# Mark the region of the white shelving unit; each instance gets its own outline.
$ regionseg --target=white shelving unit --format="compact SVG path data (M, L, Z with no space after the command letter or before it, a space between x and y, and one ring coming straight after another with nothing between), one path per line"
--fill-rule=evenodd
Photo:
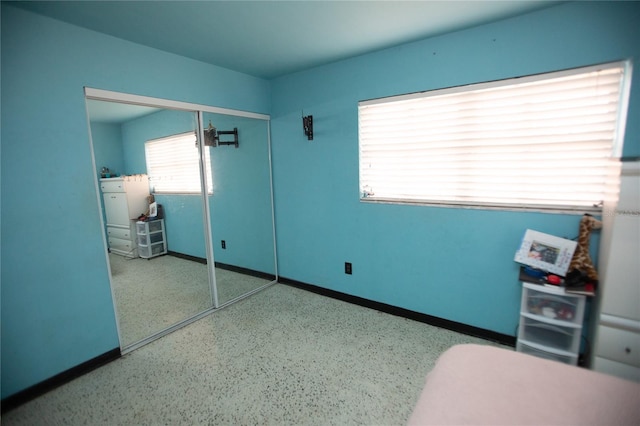
M137 242L139 257L148 259L162 255L167 253L166 234L165 235L164 219L156 219L158 220L142 221L136 222Z
M566 294L563 288L553 287L523 282L523 289L520 314L520 320L516 350L520 352L569 364L576 365L578 361L581 339L586 299L584 295Z

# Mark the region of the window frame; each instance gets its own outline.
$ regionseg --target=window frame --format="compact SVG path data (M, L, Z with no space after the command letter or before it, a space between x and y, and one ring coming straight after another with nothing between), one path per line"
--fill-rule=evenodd
M610 180L617 181L619 173L626 119L630 91L632 68L630 59L608 63L512 78L444 88L360 101L358 105L359 193L360 202L373 203L422 205L431 206L512 211L536 211L566 213L586 212L597 213L602 211L602 202L610 197L610 192L615 190L616 184L611 184ZM601 70L606 70L620 67L621 73L614 134L611 149L610 164L603 166L601 170L607 175L606 181L600 193L604 199L599 203L592 206L564 204L543 204L532 202L511 202L507 203L477 200L419 199L395 197L383 197L367 194L366 182L363 182L363 167L362 106L379 105L400 101L418 99L513 86L590 73Z

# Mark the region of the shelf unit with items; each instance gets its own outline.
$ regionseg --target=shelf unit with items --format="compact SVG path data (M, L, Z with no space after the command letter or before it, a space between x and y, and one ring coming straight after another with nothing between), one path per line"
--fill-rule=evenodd
M138 257L136 242L136 218L147 210L149 205L147 199L149 192L148 176L144 175L134 175L111 178L100 178L100 189L102 193L104 210L106 222L106 232L109 252L131 258Z
M586 300L585 295L566 294L562 288L523 282L523 289L521 302L520 317L516 350L536 356L570 364L577 365L580 349Z
M140 257L148 259L165 254L167 253L166 234L165 235L164 219L156 219L158 220L140 221L136 222L138 253Z

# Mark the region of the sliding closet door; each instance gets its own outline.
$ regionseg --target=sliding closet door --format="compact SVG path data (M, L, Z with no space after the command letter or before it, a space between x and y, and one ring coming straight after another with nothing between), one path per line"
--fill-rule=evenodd
M102 199L107 200L104 195L118 186L114 180L135 182L138 189L127 196L128 211L114 224L112 206L103 204L104 239L111 272L111 283L122 351L127 352L267 287L277 281L277 269L273 207L269 119L267 115L85 88L94 162Z
M206 112L202 114L206 145L205 154L211 164L213 189L208 195L210 213L211 237L215 261L215 279L219 303L223 306L254 292L273 282L276 278L276 267L272 199L269 128L268 118Z
M125 226L115 229L105 213L104 219L113 294L122 348L126 351L167 332L177 325L213 308L206 240L205 211L202 177L211 180L210 162L204 162L206 169L201 171L201 157L197 142L198 117L196 112L102 100L87 99L96 170L101 183L120 178L131 179L138 177L149 179L145 194L137 194L134 202L139 203L144 197L144 211L140 208L130 215L132 248L130 253L114 250L115 240L109 238L107 231L123 232L120 237L125 238ZM152 213L148 210L151 201L158 207L156 220L137 222L138 216Z

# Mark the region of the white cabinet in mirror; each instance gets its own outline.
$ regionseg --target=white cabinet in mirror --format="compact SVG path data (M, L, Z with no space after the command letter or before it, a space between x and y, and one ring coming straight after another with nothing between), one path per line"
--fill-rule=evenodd
M100 186L103 197L106 221L106 230L109 249L112 253L134 258L138 256L136 244L136 232L135 223L138 217L147 210L149 192L148 179L146 175L134 175L100 179Z

